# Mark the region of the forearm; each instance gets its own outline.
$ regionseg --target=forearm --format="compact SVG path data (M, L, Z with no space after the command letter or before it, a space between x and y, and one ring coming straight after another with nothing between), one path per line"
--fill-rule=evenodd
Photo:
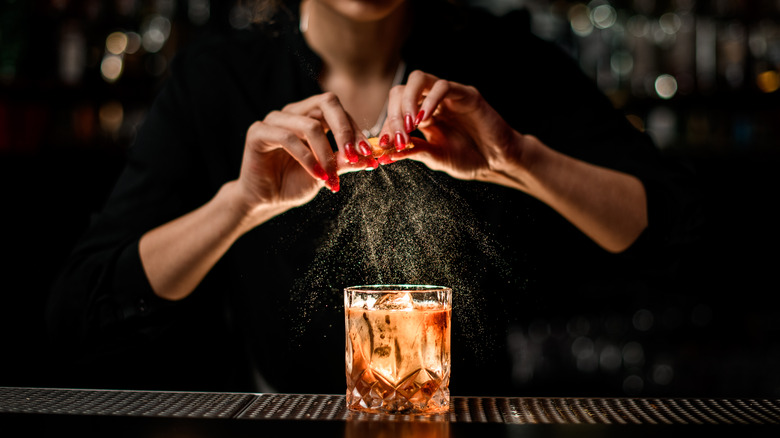
M585 162L560 153L548 147L532 136L517 135L521 143L522 156L515 160L509 160L504 168L492 170L490 178L497 183L522 190L550 206L606 250L616 253L626 250L638 237L648 225L646 193L640 180L631 175Z
M280 213L282 209L275 207L257 207L250 212L241 201L236 182L229 182L222 187L215 197L198 209L149 231L142 236L139 243L139 252L144 270L153 290L158 296L170 300L182 299L190 294L237 239L252 228Z

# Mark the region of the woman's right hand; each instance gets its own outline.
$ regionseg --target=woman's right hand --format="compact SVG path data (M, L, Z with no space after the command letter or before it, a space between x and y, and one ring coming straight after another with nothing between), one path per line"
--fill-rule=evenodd
M372 155L359 153L355 145L365 141L360 131L333 93L324 93L287 105L281 110L271 112L262 120L251 125L247 133L240 175L237 182L249 211L262 206L285 210L304 204L314 198L324 185L334 192L340 190L339 173L368 168L374 168L378 165ZM334 154L327 137L328 130L332 132L339 150Z
M243 158L238 179L227 182L209 202L191 212L153 229L142 235L139 244L139 252L144 270L155 294L169 300L177 300L188 296L223 255L242 234L277 215L311 200L324 185L335 192L339 190L339 173L378 166L369 149L367 154L359 154L353 144L365 140L334 94L324 93L285 106L282 110L269 113L264 119L251 125L246 135ZM328 130L332 132L339 149L334 153L327 137Z

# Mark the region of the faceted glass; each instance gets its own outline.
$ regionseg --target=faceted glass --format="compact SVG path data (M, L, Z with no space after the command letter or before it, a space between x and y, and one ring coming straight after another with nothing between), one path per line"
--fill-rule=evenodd
M352 410L375 413L420 414L442 413L449 411L450 345L452 294L451 288L425 285L372 285L345 288L345 310L347 405Z

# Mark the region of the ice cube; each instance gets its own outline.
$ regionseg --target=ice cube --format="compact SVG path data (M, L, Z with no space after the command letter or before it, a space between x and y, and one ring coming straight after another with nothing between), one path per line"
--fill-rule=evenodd
M411 294L407 292L390 292L384 294L375 302L374 309L379 310L394 310L413 309L414 306Z

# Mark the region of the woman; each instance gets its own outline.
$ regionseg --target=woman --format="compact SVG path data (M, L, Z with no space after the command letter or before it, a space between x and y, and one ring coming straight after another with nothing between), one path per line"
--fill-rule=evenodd
M100 353L103 367L128 368L139 374L137 386L192 387L192 378L220 374L219 388L247 388L238 369L248 363L261 390L336 392L344 384L336 377L319 383L310 363L329 355L323 369L338 369L338 351L331 342L317 354L310 333L292 344L280 321L296 319L295 308L284 301L287 285L275 287L275 277L300 278L300 269L314 257L314 249L288 252L272 243L279 232L308 243L327 231L310 224L334 219L324 206L336 211L344 206L323 196L338 197L348 173L407 164L394 162L412 160L461 180L485 182L527 194L552 208L608 253L621 253L635 245L651 223L658 240L667 239L675 212L664 207L670 174L646 138L628 125L572 66L527 32L517 32L515 17L498 20L483 14L463 15L437 2L336 0L306 0L275 7L275 25L225 41L212 41L180 55L169 84L159 98L139 134L128 164L106 208L76 251L53 294L49 318L61 334L78 333L79 344ZM153 345L170 354L200 349L225 358L218 360L139 359ZM368 140L378 136L382 155L377 159ZM520 58L521 70L509 70L507 58ZM333 338L338 329L331 320L326 331ZM249 362L238 358L246 349ZM310 323L325 322L315 315ZM323 187L336 194L320 193Z

